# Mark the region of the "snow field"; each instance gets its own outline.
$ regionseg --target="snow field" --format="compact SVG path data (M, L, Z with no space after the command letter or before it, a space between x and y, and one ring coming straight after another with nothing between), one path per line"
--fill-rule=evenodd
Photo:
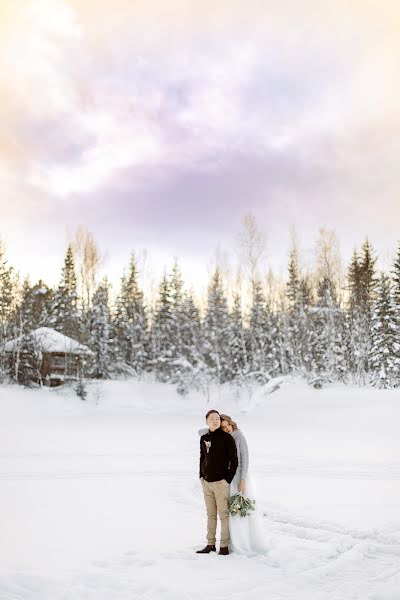
M267 396L263 388L239 397L230 388L213 389L209 405L199 394L180 398L172 387L148 382L112 381L91 385L88 400L83 402L70 390L27 390L12 386L0 386L0 600L97 600L239 598L282 600L400 600L400 502L399 403L396 392L334 386L317 391L294 379L281 380L281 389ZM198 430L210 406L232 415L246 434L250 446L252 471L256 480L264 518L264 531L271 551L265 556L198 556L194 551L205 543L205 509L198 477Z

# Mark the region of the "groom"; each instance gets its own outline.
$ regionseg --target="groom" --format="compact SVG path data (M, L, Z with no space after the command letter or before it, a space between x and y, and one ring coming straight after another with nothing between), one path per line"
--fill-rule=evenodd
M230 484L235 474L238 464L236 445L233 437L221 429L220 414L215 410L209 410L206 416L206 421L209 431L200 438L200 480L202 485L207 512L207 545L196 553L206 554L216 550L217 511L220 518L221 528L220 555L229 555L228 545L230 537L229 535L228 504Z

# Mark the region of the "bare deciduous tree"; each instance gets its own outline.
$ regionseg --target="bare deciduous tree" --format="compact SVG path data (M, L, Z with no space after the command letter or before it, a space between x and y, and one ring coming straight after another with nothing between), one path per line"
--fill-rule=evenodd
M72 244L78 277L79 293L84 311L90 306L96 286L99 267L102 261L97 245L91 232L86 229L83 225L79 225L75 233Z
M339 241L334 231L323 228L319 228L319 237L316 241L315 249L316 253L316 274L318 282L327 281L332 285L332 293L336 296L336 300L340 303L343 285L343 272Z
M240 237L240 244L241 256L244 263L245 267L249 274L251 288L257 279L259 279L259 269L266 252L266 246L265 235L258 230L254 216L250 213L244 216L244 230Z

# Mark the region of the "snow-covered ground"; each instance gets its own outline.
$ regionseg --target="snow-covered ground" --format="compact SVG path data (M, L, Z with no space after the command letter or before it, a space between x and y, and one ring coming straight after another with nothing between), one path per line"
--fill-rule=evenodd
M113 381L92 385L86 402L77 398L72 390L27 390L12 386L0 386L0 600L169 600L241 598L279 600L400 600L400 392L335 386L315 391L300 380L284 379L280 389L268 395L262 388L240 397L229 387L213 391L209 405L199 393L181 398L171 386L131 381ZM258 485L264 532L270 548L266 556L250 557L240 556L196 555L195 550L205 544L205 510L198 475L198 429L204 425L204 414L211 407L232 415L246 434L250 446L252 471Z

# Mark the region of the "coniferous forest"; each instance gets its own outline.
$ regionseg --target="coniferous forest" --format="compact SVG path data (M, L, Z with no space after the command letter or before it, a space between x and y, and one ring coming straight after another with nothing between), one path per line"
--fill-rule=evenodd
M5 245L0 245L0 382L13 380L27 385L38 370L38 354L30 332L39 327L50 327L88 346L94 355L85 362L84 377L107 379L125 374L140 378L151 373L157 381L174 384L182 395L193 389L207 392L209 384L229 382L234 385L251 388L254 383L264 384L271 378L292 373L301 375L317 388L334 381L385 388L400 388L400 245L389 272L378 272L376 268L377 255L367 238L360 249L355 249L342 277L338 275L331 247L321 240L318 267L312 272L300 268L298 252L294 244L288 258L286 279L278 286L270 284L271 278L258 276L254 259L250 264L246 298L242 297L240 285L228 296L222 270L217 265L209 281L207 296L200 308L193 292L186 287L177 260L162 277L155 300L149 303L139 284L138 264L133 253L114 297L107 277L97 283L95 273L83 262L78 268L77 253L72 244L68 245L58 287L51 289L42 279L32 285L28 278L22 281L8 260ZM4 350L5 342L19 336L23 340L11 360Z

